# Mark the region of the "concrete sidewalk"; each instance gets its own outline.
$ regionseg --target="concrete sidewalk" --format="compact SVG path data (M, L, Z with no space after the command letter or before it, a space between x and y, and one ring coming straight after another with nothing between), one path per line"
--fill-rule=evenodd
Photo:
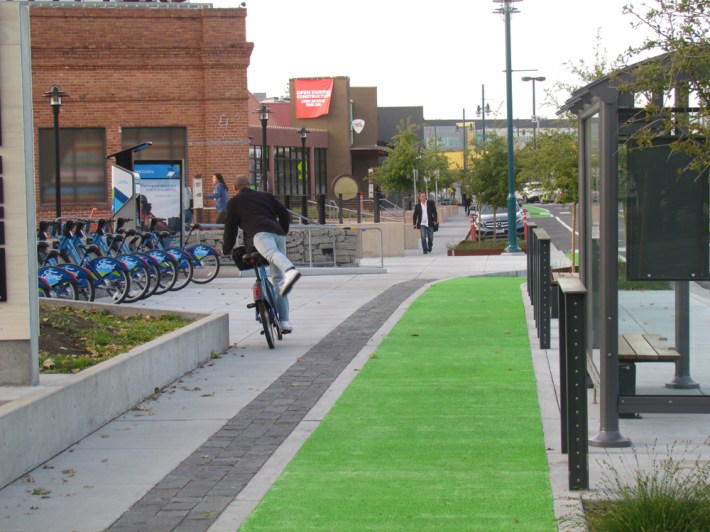
M251 297L252 278L221 277L209 284L150 298L138 304L150 308L229 313L231 347L227 352L184 377L0 491L0 532L36 531L161 530L236 530L382 339L411 303L431 282L454 277L497 274L525 275L526 255L446 257L446 243L463 239L468 231L468 219L461 208L459 215L448 219L435 236L434 251L426 256L419 250L408 250L404 257L384 259L385 273L349 273L339 275L327 270L306 271L289 297L294 332L269 351L252 311L245 308ZM567 491L566 457L559 453L559 414L555 350L538 350L531 332L532 353L537 376L554 493L559 514L574 512L578 505L578 495ZM642 420L628 420L630 427L621 429L636 443L646 441L650 435L678 437L693 423L696 436L707 430L707 417L676 416L676 420L647 416ZM710 308L706 298L693 294L691 314ZM595 404L590 393L590 436L595 430ZM710 373L698 370L695 379L707 383ZM379 266L379 259L365 259L362 266ZM669 422L675 423L673 433L662 429ZM560 255L552 258L557 264L566 260ZM607 456L603 450L595 450L595 456Z

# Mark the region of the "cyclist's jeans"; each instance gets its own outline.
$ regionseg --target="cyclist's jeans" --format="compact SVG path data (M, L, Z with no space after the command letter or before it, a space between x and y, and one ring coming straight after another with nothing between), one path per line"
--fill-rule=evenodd
M422 248L425 253L431 250L433 245L433 227L429 227L422 225L420 226L421 240Z
M286 238L285 236L264 232L260 232L255 235L253 239L254 245L259 252L270 264L270 274L276 289L276 303L280 321L289 321L289 312L288 297L283 298L279 295L280 287L283 282L283 272L295 266L292 263L286 255Z

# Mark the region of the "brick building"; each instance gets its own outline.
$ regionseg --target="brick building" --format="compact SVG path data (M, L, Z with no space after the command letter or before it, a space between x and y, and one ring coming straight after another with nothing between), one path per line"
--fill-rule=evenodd
M37 214L39 218L54 218L54 135L52 109L44 95L55 84L70 96L63 99L60 116L60 143L63 216L87 215L95 208L95 216L111 214L111 162L105 155L148 141L153 143L150 148L134 154L136 160L183 160L185 177L203 174L206 178L216 171L230 177L249 172L249 136L247 72L253 45L246 41L246 9L219 9L197 4L173 4L157 7L144 4L71 4L63 3L32 3L30 10L31 52L37 186ZM205 179L205 192L211 192L210 179Z

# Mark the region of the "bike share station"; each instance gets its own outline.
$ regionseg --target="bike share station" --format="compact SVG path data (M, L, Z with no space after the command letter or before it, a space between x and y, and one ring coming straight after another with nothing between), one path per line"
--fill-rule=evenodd
M106 159L115 158L115 163L112 167L113 210L114 218L126 218L130 220L125 227L146 231L150 229L150 220L154 218L161 219L159 227L179 234L181 246L183 242L184 213L182 208L184 189L183 177L184 160L146 160L134 161L133 154L150 147L153 143L147 142L109 155Z
M688 155L670 150L670 144L684 135L677 129L674 136L656 138L649 147L627 142L632 133L661 122L657 116L647 120L645 109L634 106L634 95L623 91L624 84L635 79L635 64L616 76L603 78L575 92L561 110L578 116L579 146L580 247L579 276L559 279L560 363L562 450L569 455L569 489L588 489L588 445L610 448L631 446L631 441L620 432L619 417L633 418L633 423L643 423L642 414L710 414L710 396L703 395L690 372L690 281L710 280L708 197L708 173L690 171ZM663 102L663 94L654 94L654 101L666 112L674 114L676 124L688 124L695 109L689 106L687 89L681 83L666 90L675 92L675 102ZM585 368L599 393L600 432L588 440L587 397ZM621 290L627 281L641 283L641 290ZM637 393L636 377L645 370L642 391L651 393ZM694 345L709 343L701 329ZM653 59L661 66L668 66L667 55ZM701 357L699 361L706 370L710 365Z

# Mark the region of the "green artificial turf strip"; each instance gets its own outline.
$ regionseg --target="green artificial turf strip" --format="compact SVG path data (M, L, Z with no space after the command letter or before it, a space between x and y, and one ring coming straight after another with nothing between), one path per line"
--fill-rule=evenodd
M485 530L557 530L555 519L526 322L522 304L519 278L455 279L433 285L411 305L252 514L240 530Z

